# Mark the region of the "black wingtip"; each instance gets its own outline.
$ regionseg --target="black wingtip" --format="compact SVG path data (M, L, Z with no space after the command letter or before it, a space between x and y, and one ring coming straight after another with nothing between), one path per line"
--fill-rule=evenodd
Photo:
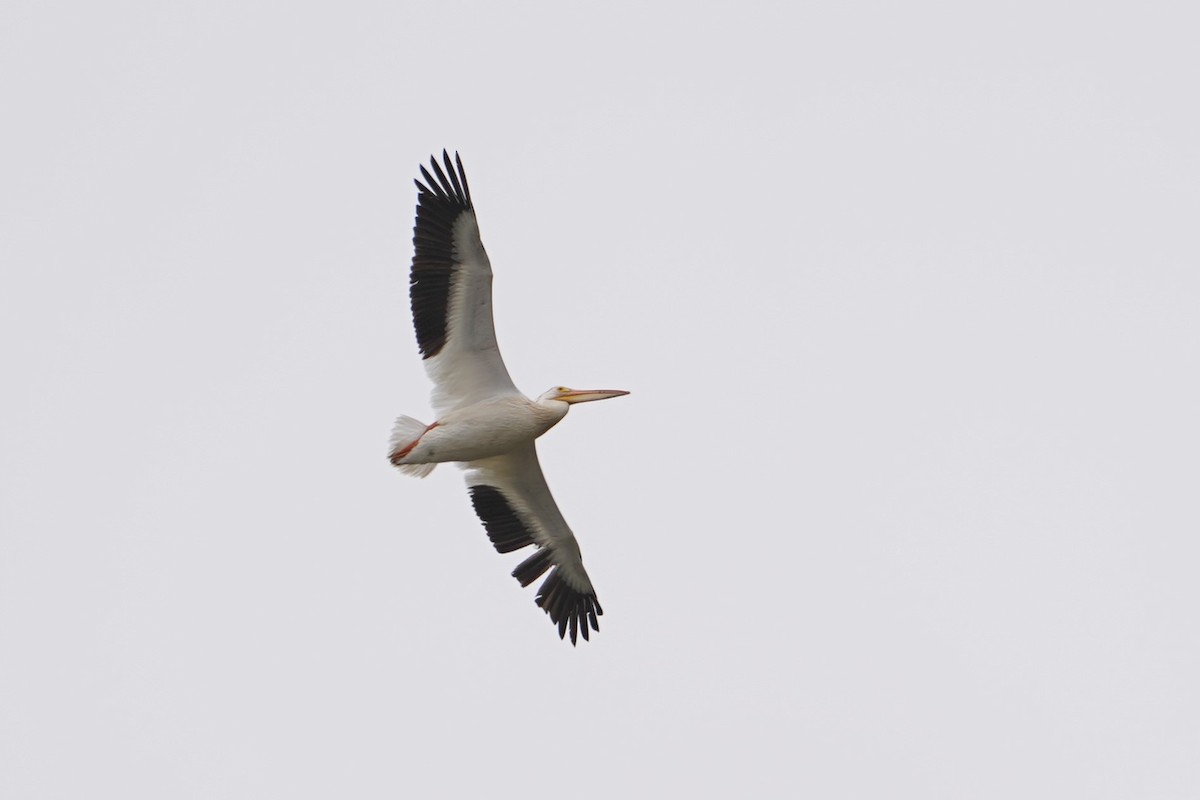
M457 166L457 170L461 181L463 191L468 207L473 208L473 204L468 183L466 177L465 170L458 152L456 150L455 157L455 162Z
M463 188L460 183L458 173L447 152L443 149L443 160L449 180L457 196L465 200L466 196Z
M450 158L448 151L444 148L440 164L436 155L431 155L429 165L432 172L424 164L418 166L425 183L417 182L418 189L425 195L431 195L453 207L455 211L474 210L461 158L456 151L453 162Z
M582 592L570 587L556 567L547 577L539 588L534 602L545 611L556 625L561 639L565 639L570 630L572 645L576 645L578 635L582 630L584 641L589 640L588 629L599 632L598 616L604 614L593 592Z
M440 166L436 156L431 156L429 168L419 164L420 179L413 180L418 192L416 219L414 230L414 255L410 277L410 299L419 351L424 360L439 354L446 343L448 334L447 323L456 259L453 237L456 222L463 213L473 210L460 161L456 170L451 167L448 152L444 149L443 156L449 175Z
M598 617L604 613L593 590L581 590L574 588L555 564L553 548L538 545L533 553L523 560L511 573L523 587L546 575L535 595L535 603L546 613L557 628L560 639L565 639L569 631L572 645L577 645L579 633L588 642L590 631L599 631ZM508 553L537 543L530 528L500 488L484 484L476 484L469 487L470 499L490 541L499 553Z

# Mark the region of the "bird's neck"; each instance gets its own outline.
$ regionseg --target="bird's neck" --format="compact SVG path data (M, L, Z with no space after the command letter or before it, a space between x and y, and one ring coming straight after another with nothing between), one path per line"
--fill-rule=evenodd
M547 399L539 399L532 404L536 415L539 419L545 423L548 429L563 419L569 411L570 405L559 400Z

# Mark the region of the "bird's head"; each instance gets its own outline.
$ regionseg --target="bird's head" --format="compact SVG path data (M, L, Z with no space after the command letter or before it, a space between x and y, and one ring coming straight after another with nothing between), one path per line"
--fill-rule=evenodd
M579 390L558 386L547 391L538 398L538 402L555 401L571 404L607 399L627 395L629 391L619 390Z

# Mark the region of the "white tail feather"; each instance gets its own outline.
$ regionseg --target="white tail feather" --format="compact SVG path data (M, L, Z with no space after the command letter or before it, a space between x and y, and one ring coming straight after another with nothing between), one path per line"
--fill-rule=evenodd
M436 461L431 463L413 464L400 464L396 466L400 471L407 475L418 478L423 478L429 475L437 465Z
M396 420L393 427L389 443L389 452L395 452L416 441L426 430L428 426L420 421L405 415L401 415Z
M389 457L394 465L404 473L411 476L421 478L425 477L435 469L437 463L428 463L408 464L398 463L393 455L412 446L425 433L428 428L425 424L409 416L402 415L397 418L393 427L389 443Z

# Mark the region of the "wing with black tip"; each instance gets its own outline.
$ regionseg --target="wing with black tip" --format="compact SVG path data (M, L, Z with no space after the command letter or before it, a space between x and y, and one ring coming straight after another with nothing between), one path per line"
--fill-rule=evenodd
M497 551L505 553L533 545L536 549L511 573L525 587L545 575L534 600L557 626L561 639L569 633L573 646L580 632L586 641L590 630L599 631L598 618L603 612L583 564L577 541L554 501L539 464L533 443L514 453L468 463L467 481L473 505Z
M431 161L432 173L422 166L414 231L414 254L410 278L410 299L417 341L426 369L434 384L432 403L437 414L502 394L517 392L502 360L496 340L492 310L492 269L480 238L475 213L461 160L456 156L454 161L443 151L444 170L435 157Z

